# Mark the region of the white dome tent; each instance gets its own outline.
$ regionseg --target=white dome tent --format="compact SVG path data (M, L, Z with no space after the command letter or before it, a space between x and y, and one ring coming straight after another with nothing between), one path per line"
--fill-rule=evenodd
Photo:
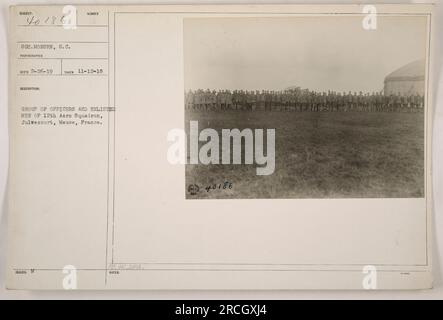
M425 66L425 60L417 60L406 65L394 71L385 77L384 84L384 94L387 95L395 94L408 95L413 95L417 94L422 95L424 94Z

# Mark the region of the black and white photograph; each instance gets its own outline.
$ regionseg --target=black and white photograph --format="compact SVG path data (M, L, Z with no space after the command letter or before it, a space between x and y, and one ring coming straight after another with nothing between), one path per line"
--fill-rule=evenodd
M424 194L425 134L427 54L427 20L425 16L391 15L377 15L376 21L365 21L366 15L338 15L277 17L207 18L184 19L184 28L185 125L189 138L186 169L186 199L223 198L245 199L290 198L422 198Z

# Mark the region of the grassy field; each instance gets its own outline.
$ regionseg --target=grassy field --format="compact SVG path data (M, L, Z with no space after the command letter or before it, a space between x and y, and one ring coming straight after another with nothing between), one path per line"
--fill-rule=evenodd
M243 111L207 112L187 111L186 122L188 128L190 119L199 121L199 130L209 127L217 130L221 138L221 129L276 128L276 149L275 172L268 176L256 176L255 165L186 165L186 189L191 184L196 184L201 188L196 195L187 194L188 198L335 198L423 197L424 192L424 136L423 113L418 113L310 112L301 113L293 112L253 112ZM226 181L232 183L232 188L205 191L206 186L218 185Z

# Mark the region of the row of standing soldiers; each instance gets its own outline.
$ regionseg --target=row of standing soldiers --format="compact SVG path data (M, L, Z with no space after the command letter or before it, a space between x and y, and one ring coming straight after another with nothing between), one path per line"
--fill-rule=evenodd
M371 93L356 92L343 93L334 91L322 92L311 91L306 89L302 90L266 91L221 90L217 91L213 90L198 90L185 92L185 105L188 110L232 110L295 111L364 111L373 112L377 111L394 112L418 112L423 110L424 100L424 96L417 94L406 95L398 94L394 94L386 95L379 92Z

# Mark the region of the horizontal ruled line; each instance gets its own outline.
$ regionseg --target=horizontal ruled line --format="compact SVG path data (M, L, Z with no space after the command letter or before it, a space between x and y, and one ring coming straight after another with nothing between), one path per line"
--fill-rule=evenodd
M119 271L123 272L126 271L195 271L220 271L225 272L238 271L273 272L356 272L361 273L362 271L358 269L274 269L231 269L233 268L227 269L219 269L206 268L202 269L178 268L154 268L134 269L102 268L77 268L76 271ZM14 272L21 271L34 271L59 272L64 270L60 268L30 268L24 269L14 268ZM385 272L406 273L423 273L430 272L427 270L378 270L376 271L381 273Z
M102 41L17 41L17 43L72 43L89 44L108 44L108 42Z
M17 59L22 60L61 60L59 59L68 60L108 60L108 58L91 58L77 57L79 58L65 57L52 58L42 57L17 57Z
M64 25L16 25L19 27L64 27L66 26ZM104 28L102 27L108 28L108 25L77 25L76 27L97 27ZM65 27L70 27L71 26L67 26Z
M57 77L64 76L68 77L75 76L85 76L102 77L106 77L109 75L105 74L66 74L17 74L17 76L29 76L33 77L37 76L48 77L54 76Z

